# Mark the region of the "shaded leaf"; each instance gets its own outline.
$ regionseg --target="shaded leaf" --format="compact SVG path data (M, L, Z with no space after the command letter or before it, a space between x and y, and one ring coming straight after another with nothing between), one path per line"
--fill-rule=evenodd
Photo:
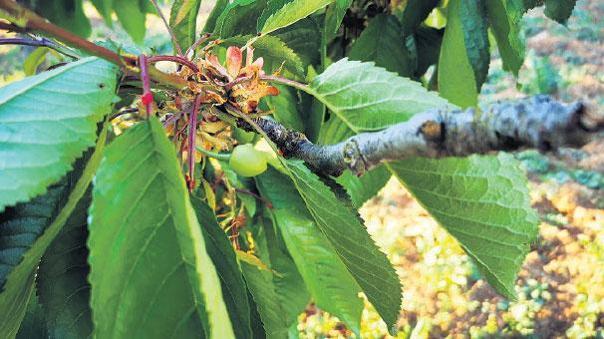
M438 75L439 93L450 102L463 108L477 105L477 98L479 85L476 80L475 72L468 51L476 46L468 45L465 36L464 25L466 4L473 0L450 0L448 10L447 23L440 53L438 68ZM471 17L466 20L472 20Z
M319 62L320 57L319 53L321 32L316 20L312 18L305 18L292 25L280 29L272 33L271 36L276 36L282 41L298 55L304 65L313 65Z
M326 114L326 107L323 103L313 96L306 93L301 93L301 98L300 103L302 116L302 120L305 121L305 127L304 131L308 139L313 142L317 141L323 126ZM307 77L307 81L310 82L317 76L315 69L312 65L308 66Z
M515 298L514 286L517 274L529 249L530 243L536 240L538 217L531 208L526 179L517 162L511 155L501 154L497 156L473 156L466 158L449 158L437 160L417 158L387 164L393 172L435 219L453 235L476 264L487 281L501 294L509 298Z
M57 25L65 29L83 37L88 37L92 31L90 23L84 13L82 0L45 0L43 1L33 1L34 5L33 8L37 13Z
M113 4L114 0L91 0L92 3L96 8L103 18L106 24L111 27L112 21L111 15L113 11Z
M401 23L403 35L407 36L413 33L428 16L432 11L438 4L440 0L409 0L406 5L403 11L399 17Z
M388 170L384 166L380 166L365 173L360 177L358 177L348 170L336 179L337 183L343 186L351 199L354 207L357 209L361 208L365 202L377 195L377 194L387 183L391 176Z
M17 339L24 339L47 338L49 337L46 325L44 314L42 308L38 302L35 292L33 292L31 297L24 317L18 332L16 336Z
M292 89L283 85L275 85L279 90L280 94L278 96L266 97L266 102L276 121L288 128L303 132L304 130L304 123L297 107L297 102L298 100L296 92Z
M409 51L405 46L401 27L396 16L384 14L379 14L369 22L368 26L363 31L351 46L348 56L351 60L368 61L374 61L376 66L384 68L389 71L397 73L402 76L410 76L413 72L414 68Z
M271 221L265 218L263 222L263 229L265 230L266 242L265 250L269 255L271 268L279 274L273 276L273 282L280 302L285 313L285 320L290 329L297 326L298 320L298 316L305 308L309 302L310 295L305 285L302 277L288 251L280 234Z
M215 266L222 286L223 297L227 307L232 324L236 324L233 328L236 338L251 338L252 336L250 321L250 307L248 303L246 286L239 268L233 248L225 233L220 227L216 221L214 213L207 204L197 197L192 196L191 201L199 221L206 246L208 254Z
M491 1L486 1L487 13L497 44L502 60L504 69L511 71L517 76L519 70L523 63L525 53L524 42L522 38L521 21L524 10L522 0L495 0Z
M30 234L22 228L19 232L25 235L14 240L25 242L18 247L29 247L26 252L22 252L17 265L10 270L0 296L0 314L8 315L0 318L0 338L11 338L15 336L34 287L36 271L40 260L45 252L62 228L75 208L77 203L85 193L100 162L106 138L107 128L104 128L101 133L94 152L91 156L83 170L81 175L74 174L77 180L71 191L64 204L53 203L54 207L46 202L34 201L32 207L25 207L15 218L17 225L32 227L27 218L19 219L31 214L34 218L38 217L46 223L51 219L53 220L37 238L32 239ZM54 218L54 213L49 211L57 206L63 206Z
M233 338L233 332L220 287L220 282L213 263L208 255L200 227L191 204L175 151L156 117L151 118L126 131L108 147L96 177L93 192L93 201L90 211L88 246L90 250L89 261L91 269L89 280L92 286L91 303L95 327L93 336L119 338L142 336L149 338L180 337L196 337L203 331L210 338Z
M287 338L287 325L285 317L285 313L280 302L272 280L273 273L269 271L259 269L259 268L246 262L240 262L241 268L248 288L253 298L263 326L267 338Z
M335 0L333 4L331 4L327 7L325 19L325 32L326 38L324 39L328 42L332 40L337 32L343 20L348 9L351 5L353 1L351 0Z
M202 30L205 33L209 33L215 31L216 24L218 19L227 6L228 6L229 2L228 0L217 0L208 17L205 22L204 26Z
M146 12L144 7L142 7L138 1L126 0L114 0L113 8L120 23L124 29L132 38L134 42L140 44L143 42L146 32Z
M360 315L364 304L357 296L360 288L326 237L320 230L305 206L304 201L296 192L287 188L292 186L292 181L286 176L273 169L271 169L257 178L262 194L270 200L273 206L272 212L283 239L310 293L319 308L337 316L351 328L357 334L360 329Z
M444 29L436 29L428 27L419 27L416 31L414 36L416 44L417 56L417 65L414 76L419 77L425 74L429 67L438 63L444 31Z
M90 191L80 200L63 228L50 245L41 260L38 272L37 283L37 291L44 313L50 338L72 338L76 339L89 337L92 333L93 324L89 305L90 295L90 285L87 280L89 269L87 261L88 253L86 246L86 240L88 235L87 226L87 209L90 203Z
M183 50L183 52L196 41L196 26L197 18L201 2L201 0L175 0L172 5L170 13L169 24L173 31L180 46Z
M355 211L340 202L331 190L322 183L319 178L300 162L288 161L288 166L292 174L292 179L296 188L306 204L318 227L326 237L361 288L388 326L391 332L396 332L396 323L401 305L401 287L398 276L384 253L380 251L366 229L361 223Z
M576 0L545 0L545 15L552 19L557 21L564 25L572 13L576 3Z
M214 29L214 33L218 35L218 37L226 38L239 35L254 34L256 33L256 23L257 19L262 13L266 5L266 0L236 0L227 5L225 9L217 19Z

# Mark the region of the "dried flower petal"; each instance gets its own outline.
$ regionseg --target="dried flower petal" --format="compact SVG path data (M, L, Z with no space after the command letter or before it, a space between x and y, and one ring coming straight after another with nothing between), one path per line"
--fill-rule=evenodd
M230 46L227 50L226 59L226 67L228 72L232 79L236 79L239 74L241 68L242 62L243 55L242 57L242 52L240 48L234 46Z

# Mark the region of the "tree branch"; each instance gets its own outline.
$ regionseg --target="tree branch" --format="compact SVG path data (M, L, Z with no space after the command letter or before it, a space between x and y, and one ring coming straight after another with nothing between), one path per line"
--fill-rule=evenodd
M0 45L18 45L38 47L46 47L52 49L73 59L77 59L78 57L68 52L63 48L52 41L48 39L44 38L37 39L21 38L0 38Z
M552 151L562 147L579 147L590 141L597 132L604 131L604 115L589 110L580 102L565 104L556 101L548 96L541 95L521 100L493 104L482 112L478 112L473 109L448 111L440 110L433 110L418 114L408 121L397 124L378 132L361 133L337 144L331 145L317 145L312 143L301 133L290 130L272 120L257 118L253 120L282 151L284 156L302 159L315 171L337 176L347 168L359 176L382 162L401 160L416 156L434 158L488 153L494 151L511 151L526 148L534 148L544 151ZM238 125L249 131L254 131L248 122L238 119Z
M26 29L41 32L51 36L71 47L85 51L93 55L104 59L121 67L127 66L131 69L137 66L137 61L136 57L128 55L120 55L104 47L95 44L51 23L47 20L16 2L11 0L0 0L0 9L4 10L8 13L16 17L19 21L19 25ZM153 80L179 89L184 87L188 84L185 80L171 74L164 73L153 67L149 69L149 74ZM22 25L21 21L25 22Z

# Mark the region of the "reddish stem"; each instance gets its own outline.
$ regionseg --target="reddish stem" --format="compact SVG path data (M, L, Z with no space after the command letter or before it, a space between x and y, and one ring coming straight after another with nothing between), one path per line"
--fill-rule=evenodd
M140 75L143 88L143 92L141 100L145 108L146 112L147 118L151 115L152 106L153 102L153 96L151 90L150 81L148 71L148 63L147 58L143 53L139 57L139 61Z
M186 66L197 74L199 71L198 67L192 62L184 58L185 57L175 56L162 55L158 56L154 56L150 57L147 59L149 63L154 63L160 61L169 61Z
M205 33L186 50L185 55L186 57L192 51L193 51L203 43L209 39L212 34L210 33Z
M189 145L188 154L188 171L189 175L188 182L188 187L190 192L194 190L195 185L194 174L195 156L196 150L196 141L197 119L198 112L200 108L202 96L197 94L194 104L192 112L190 113L189 124L188 147Z

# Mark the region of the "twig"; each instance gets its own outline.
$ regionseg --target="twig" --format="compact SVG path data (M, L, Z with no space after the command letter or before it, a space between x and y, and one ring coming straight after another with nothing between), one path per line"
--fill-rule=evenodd
M102 58L119 66L134 71L137 61L136 57L128 55L120 55L104 47L95 44L51 23L47 20L16 2L11 0L0 0L0 8L19 19L24 21L23 29L38 31L51 36L71 47L85 51L95 56ZM164 73L153 67L149 69L149 75L153 80L179 89L185 87L187 84L186 80L174 75Z
M185 56L187 56L199 46L210 38L212 34L210 33L205 33L189 47L187 49L185 53Z
M194 169L195 161L196 143L197 121L197 117L201 104L202 94L198 94L195 99L194 105L189 117L188 146L188 173L189 173L187 182L190 193L195 189Z
M162 20L170 36L177 54L181 56L185 56L185 54L183 54L182 49L179 43L178 42L173 30L172 29L169 24L169 23L163 14L156 0L151 0L151 1L155 8L158 14Z
M150 81L148 73L148 63L147 58L143 53L139 57L139 62L138 62L140 70L140 74L143 90L141 100L145 108L147 118L149 118L152 112L152 105L154 101L150 86Z
M259 79L272 82L276 82L282 84L301 90L310 94L312 94L309 86L305 84L289 79L273 75L264 75L259 77L261 78Z
M78 57L67 52L62 48L50 40L45 38L42 38L38 40L34 39L22 38L0 38L0 45L18 45L40 47L46 47L54 50L71 58L76 59Z
M209 157L214 158L218 160L227 161L231 158L231 153L217 153L209 151L204 148L200 146L196 146L196 150Z
M154 56L147 58L148 62L153 63L160 61L170 61L187 67L196 73L200 72L199 71L199 68L192 62L188 60L183 57L177 56L173 56L161 55L159 56Z
M604 115L589 110L581 103L563 104L543 95L516 101L495 103L479 114L473 109L462 111L433 110L415 115L411 120L397 124L379 132L361 133L335 145L317 145L312 143L301 133L287 129L274 121L261 118L252 119L255 126L243 119L238 120L238 126L249 131L254 131L259 127L268 138L276 144L285 157L294 157L304 160L314 171L336 176L348 169L359 176L382 162L401 160L416 156L434 158L488 153L494 151L512 151L525 148L534 148L544 151L554 151L561 147L579 147L587 143L599 132L604 130Z
M8 32L23 33L27 33L27 29L20 27L9 22L0 21L0 30L4 30Z

